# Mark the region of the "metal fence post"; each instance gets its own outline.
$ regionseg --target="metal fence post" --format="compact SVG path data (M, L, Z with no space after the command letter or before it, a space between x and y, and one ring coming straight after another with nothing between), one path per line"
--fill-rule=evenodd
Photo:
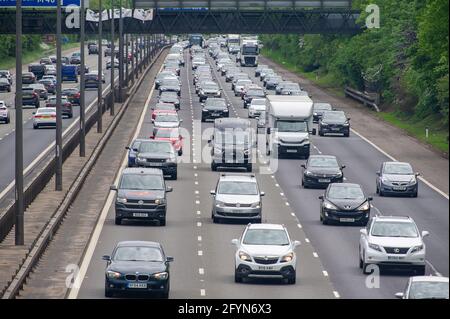
M110 111L110 115L114 115L115 93L115 80L114 76L115 62L115 42L114 44L115 38L115 26L114 15L115 17L114 10L114 0L111 0L111 69L110 67L111 75L111 98ZM120 60L119 61L119 66L120 64ZM119 58L120 59L120 55Z
M99 47L98 64L98 84L97 105L97 133L102 133L102 77L102 23L102 0L99 0L99 18L98 33L99 31L98 38Z
M124 46L123 39L123 26L122 5L122 0L119 0L120 15L119 16L119 102L123 102L122 98L123 90L123 81L124 81L123 76L124 66L123 68L124 59L124 55L123 44Z
M55 170L55 191L62 191L62 107L61 103L62 91L62 58L61 54L62 38L62 19L61 4L62 0L57 0L57 30L56 41L57 69L57 77L56 100L56 132L55 155L55 159L56 163Z
M85 71L85 11L85 6L84 1L86 0L81 0L80 25L80 37L81 63L80 86L80 140L79 153L80 157L85 157Z

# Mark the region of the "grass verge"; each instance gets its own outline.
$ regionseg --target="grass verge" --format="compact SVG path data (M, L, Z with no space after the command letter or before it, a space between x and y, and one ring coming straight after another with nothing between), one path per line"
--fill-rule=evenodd
M399 128L404 130L411 136L425 143L430 145L437 150L448 155L449 151L449 144L448 139L449 133L448 126L440 125L435 125L442 122L437 116L432 116L419 120L407 116L401 113L393 111L394 112L384 112L374 113L379 118ZM282 66L286 69L300 76L309 80L316 85L329 91L340 97L344 97L342 86L336 85L338 81L335 76L329 73L325 74L320 74L320 72L305 72L282 56L278 51L263 50L262 55L276 63ZM426 136L426 128L430 128L428 138Z

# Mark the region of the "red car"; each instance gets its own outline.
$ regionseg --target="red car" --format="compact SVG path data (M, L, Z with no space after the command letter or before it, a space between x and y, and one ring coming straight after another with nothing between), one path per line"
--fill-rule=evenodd
M179 156L181 156L183 152L183 138L181 134L180 133L179 128L159 128L154 131L154 134L151 138L151 139L163 141L170 141L178 153Z
M176 114L176 108L174 104L170 103L157 103L152 109L153 111L151 117L154 121L158 113L170 113L175 112Z

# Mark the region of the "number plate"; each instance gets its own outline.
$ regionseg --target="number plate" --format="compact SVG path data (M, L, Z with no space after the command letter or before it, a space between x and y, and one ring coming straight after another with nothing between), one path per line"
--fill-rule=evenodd
M148 217L148 213L133 213L133 217Z
M212 113L211 115L216 117L221 115L218 113Z
M319 179L318 181L321 183L329 183L332 181L329 179Z
M267 271L272 270L275 268L272 266L259 266L258 269L260 270Z
M155 166L159 167L163 166L164 163L158 163L150 162L150 166Z
M340 222L353 222L356 220L353 218L340 218Z
M147 283L128 283L128 288L139 289L147 289Z
M388 256L388 260L403 260L404 258L405 257L397 256Z
M406 189L406 187L400 186L395 186L394 185L393 190L400 191L405 191Z
M286 152L289 153L296 153L299 151L296 149L287 149Z
M331 128L332 131L338 131L341 129L339 128Z

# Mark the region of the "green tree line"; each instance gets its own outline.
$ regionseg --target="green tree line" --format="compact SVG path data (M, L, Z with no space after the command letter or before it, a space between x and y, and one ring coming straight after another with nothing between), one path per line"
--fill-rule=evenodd
M16 40L15 35L0 35L0 60L6 58L15 56ZM41 42L41 35L24 35L22 38L23 48L24 52L36 50Z
M381 95L383 104L393 106L396 111L418 120L431 115L440 119L442 125L448 125L449 105L449 65L448 56L449 34L449 0L379 0L375 2L380 8L381 25L379 29L367 29L356 36L334 35L266 35L261 37L264 44L264 51L269 56L277 56L294 65L303 72L315 72L320 75L331 75L338 85L347 85L360 89L369 89L378 91ZM373 1L367 0L354 0L354 6L362 11L361 22L365 21L365 7Z

